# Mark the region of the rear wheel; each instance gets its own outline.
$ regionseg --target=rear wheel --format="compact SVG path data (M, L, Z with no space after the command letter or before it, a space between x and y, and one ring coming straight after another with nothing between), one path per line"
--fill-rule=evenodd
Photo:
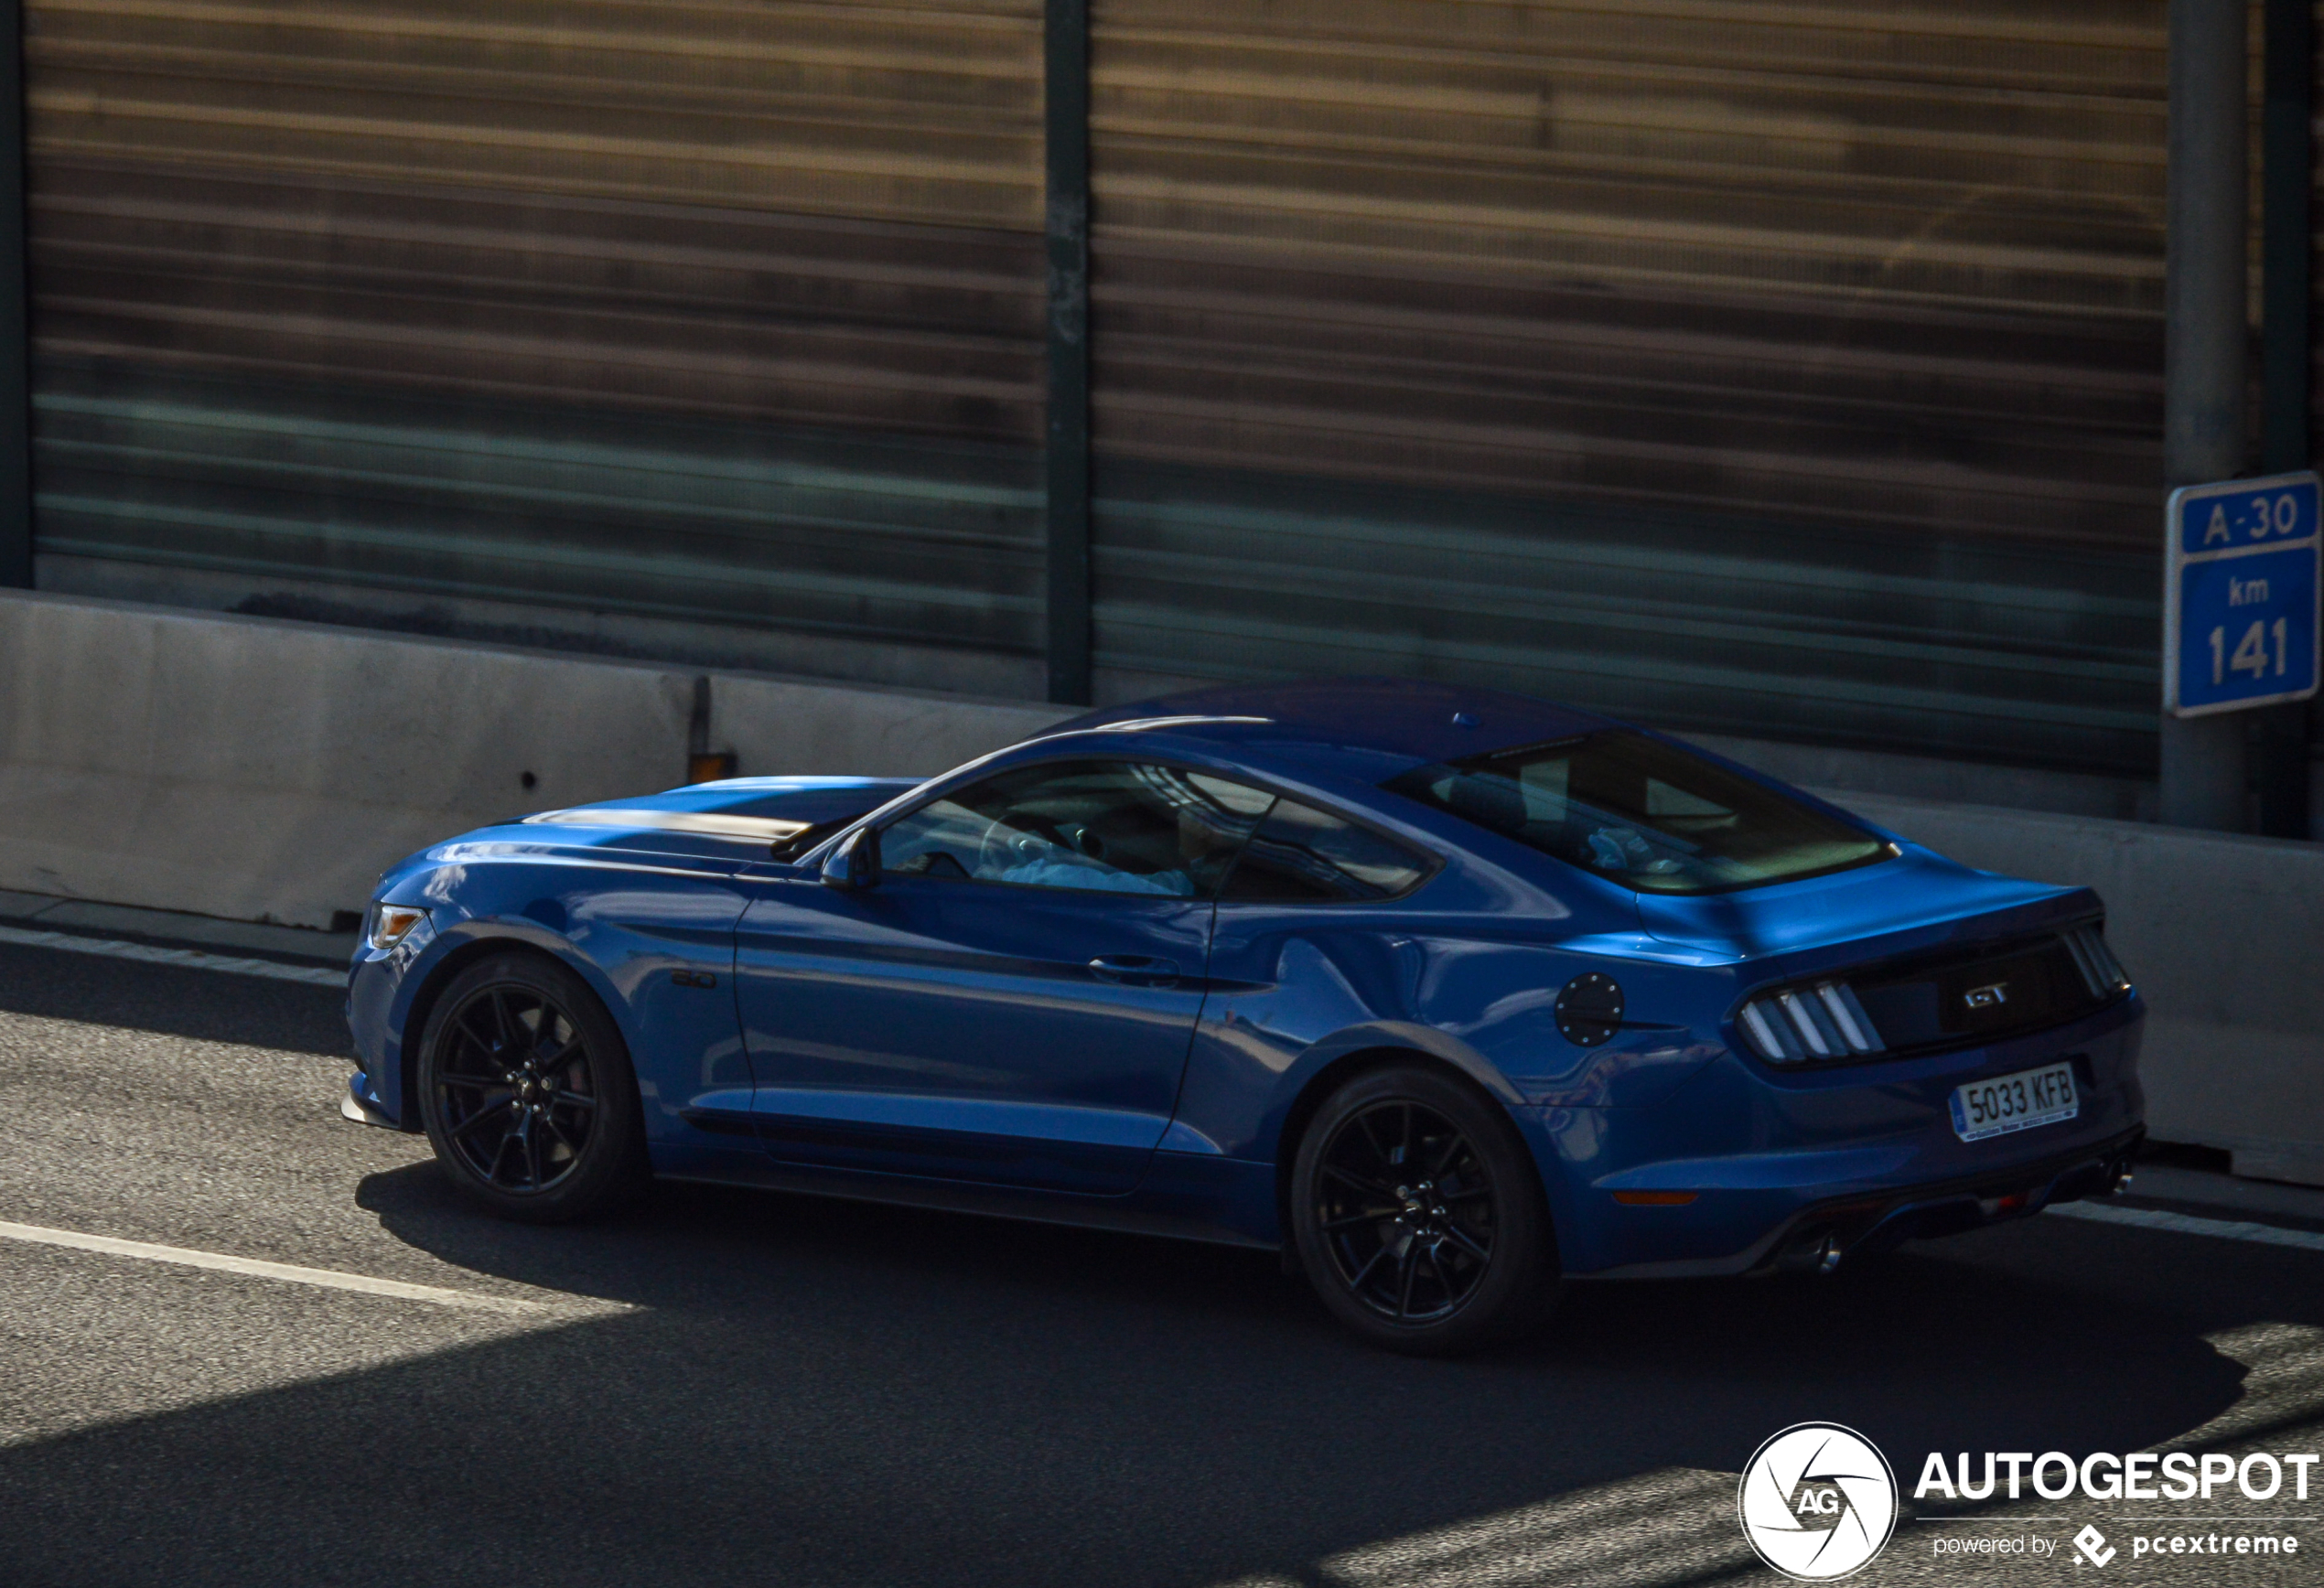
M1340 1320L1377 1345L1415 1355L1448 1355L1501 1343L1538 1325L1549 1314L1557 1287L1555 1248L1536 1169L1501 1109L1458 1080L1423 1065L1399 1065L1362 1074L1333 1092L1299 1141L1291 1186L1291 1232L1300 1265L1323 1303Z
M643 1150L634 1078L620 1033L588 986L565 967L532 953L507 953L487 959L463 971L438 999L423 1037L419 1080L423 1121L438 1162L461 1191L498 1215L534 1222L556 1222L587 1217L623 1200L643 1180Z

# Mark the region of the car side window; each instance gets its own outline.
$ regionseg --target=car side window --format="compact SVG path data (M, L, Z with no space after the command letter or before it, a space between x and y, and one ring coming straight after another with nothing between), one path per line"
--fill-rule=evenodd
M895 822L881 833L881 868L896 874L1006 883L1019 885L1188 897L1210 897L1256 824L1274 802L1272 795L1207 774L1147 762L1091 761L1018 767L956 791Z
M1426 861L1402 845L1351 822L1293 800L1278 799L1248 842L1220 897L1230 902L1318 903L1376 899L1405 891L1425 878L1430 868Z

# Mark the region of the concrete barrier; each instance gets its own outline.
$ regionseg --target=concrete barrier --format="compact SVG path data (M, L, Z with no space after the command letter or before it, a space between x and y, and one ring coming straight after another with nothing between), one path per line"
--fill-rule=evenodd
M2218 834L2082 817L1827 792L1826 797L1907 837L1977 868L2095 888L2108 904L2108 939L2149 1002L2151 1012L2141 1066L2149 1099L2149 1129L2157 1138L2230 1150L2237 1174L2324 1186L2324 844Z
M382 868L432 840L509 815L668 787L683 778L696 671L82 598L0 595L0 888L317 928L362 905ZM2110 935L2154 1008L2146 1066L2156 1134L2232 1150L2241 1172L2324 1185L2324 846L2207 834L2103 819L1838 792L1835 801L1974 866L2097 888L2109 903ZM929 775L1040 730L1067 714L1052 706L730 672L712 672L712 746L737 751L741 771Z
M712 743L733 747L743 773L848 773L867 776L932 776L989 751L1021 740L1074 714L1079 709L974 697L835 684L747 673L713 673Z
M670 787L684 779L694 671L85 599L13 594L0 597L0 888L317 928L362 905L383 867L431 841L509 815ZM712 742L735 748L745 771L839 769L878 775L931 774L1038 730L1064 714L1055 708L737 674L713 674Z

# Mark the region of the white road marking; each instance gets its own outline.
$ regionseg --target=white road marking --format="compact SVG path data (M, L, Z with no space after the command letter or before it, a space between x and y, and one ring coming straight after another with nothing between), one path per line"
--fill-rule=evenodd
M2221 1220L2160 1210L2074 1202L2050 1207L2048 1213L2098 1221L2324 1252L2324 1234L2249 1222Z
M343 1272L84 1233L0 1221L0 1239L178 1265L479 1311L529 1315L553 1311L545 1304Z
M0 942L48 948L343 989L349 980L345 971L293 965L274 961L214 954L188 949L175 949L64 933L0 926Z

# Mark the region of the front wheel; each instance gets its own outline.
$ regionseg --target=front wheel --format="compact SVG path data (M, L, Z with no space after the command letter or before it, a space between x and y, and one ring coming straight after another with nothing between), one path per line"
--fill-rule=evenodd
M1290 1229L1300 1265L1327 1308L1356 1332L1387 1348L1415 1355L1449 1355L1503 1342L1539 1325L1551 1310L1557 1286L1555 1244L1536 1170L1514 1128L1498 1106L1458 1080L1422 1065L1400 1065L1359 1075L1329 1097L1299 1141L1291 1183Z
M566 968L537 955L510 952L487 959L463 971L436 1002L423 1035L419 1079L423 1122L440 1164L460 1190L495 1214L531 1222L562 1222L602 1211L628 1196L643 1178L642 1138L634 1079L619 1032L591 990Z

